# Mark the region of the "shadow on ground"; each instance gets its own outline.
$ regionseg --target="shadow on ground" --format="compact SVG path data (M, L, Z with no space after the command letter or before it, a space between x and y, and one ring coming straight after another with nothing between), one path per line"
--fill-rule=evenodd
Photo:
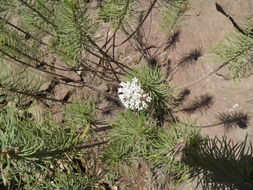
M232 190L249 190L253 189L253 148L246 135L244 142L238 143L234 143L233 140L228 140L226 136L224 136L221 138L216 137L213 139L206 139L195 145L187 148L185 156L183 160L190 168L189 176L197 181L197 186L202 186L202 190L223 190L227 189Z

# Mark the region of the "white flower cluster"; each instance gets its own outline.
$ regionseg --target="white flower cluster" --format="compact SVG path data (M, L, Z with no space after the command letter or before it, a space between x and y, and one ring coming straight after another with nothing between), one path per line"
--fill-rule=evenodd
M121 88L118 89L118 91L119 97L125 108L127 108L133 110L138 110L138 111L146 109L148 106L147 102L151 102L152 98L148 96L141 87L139 80L135 77L136 78L133 78L131 82L121 82L120 84Z

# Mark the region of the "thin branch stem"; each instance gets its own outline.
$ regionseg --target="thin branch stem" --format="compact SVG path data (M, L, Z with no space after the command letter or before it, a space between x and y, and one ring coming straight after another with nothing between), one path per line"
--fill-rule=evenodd
M39 71L47 73L54 76L60 77L62 79L66 79L64 80L72 82L82 84L84 84L80 81L76 81L72 79L62 75L48 71L38 68L35 66L33 66L23 61L18 59L13 56L2 50L0 50L0 52L1 52L5 55L17 62L21 64L25 65Z
M177 88L174 90L179 90L183 88L186 88L200 82L204 80L221 69L227 65L231 63L232 63L232 61L236 59L240 56L246 51L247 51L253 47L248 47L248 48L240 52L232 58L228 60L221 65L219 66L215 69L210 72L202 77L196 80L184 85Z
M64 104L69 103L71 102L60 100L58 99L45 97L33 94L27 92L21 91L14 89L10 88L12 89L6 89L8 90L15 93L21 94L23 95L32 97L39 100L41 99L53 101L62 103Z
M87 59L87 61L88 61L93 64L94 64L98 67L105 69L111 72L112 72L114 71L109 68L98 63L97 63L94 61ZM122 73L115 71L114 72L119 75L124 75ZM81 61L81 64L84 64L85 62L85 60ZM76 71L83 71L79 69L80 70L73 70Z
M124 40L124 41L117 45L115 46L117 47L122 45L135 35L136 33L141 27L144 23L147 18L155 5L158 0L154 0L152 4L150 6L147 13L140 24L138 26L135 31Z
M194 81L179 87L174 90L179 90L183 88L186 88L200 82L204 80L221 69L222 68L230 63L234 58L233 59L224 63L218 67L202 77Z
M120 28L120 27L122 24L124 18L128 9L130 4L130 0L128 0L125 8L124 11L120 17L119 23L118 24L112 36L108 39L108 37L107 35L105 43L102 47L102 48L106 47L109 42L113 39L117 32ZM109 30L108 31L109 33Z
M17 0L27 7L33 11L39 16L47 23L54 27L54 28L58 28L57 27L55 24L48 20L48 18L47 18L41 13L33 7L28 3L26 1L22 0Z
M25 31L17 26L4 19L1 17L0 16L0 20L4 21L4 22L17 30L24 34L25 34L26 37L30 37L36 41L46 46L50 46L49 45L42 41L38 39L29 33L30 32Z
M54 12L49 9L45 4L46 3L41 3L41 1L39 0L37 0L40 5L44 8L53 16L55 16Z
M62 68L54 66L51 65L43 61L40 61L39 59L32 57L29 55L20 51L20 50L7 44L3 44L17 52L18 53L19 53L24 56L30 59L31 60L36 61L34 62L39 63L47 66L51 68L63 71L73 71L72 69L68 68Z

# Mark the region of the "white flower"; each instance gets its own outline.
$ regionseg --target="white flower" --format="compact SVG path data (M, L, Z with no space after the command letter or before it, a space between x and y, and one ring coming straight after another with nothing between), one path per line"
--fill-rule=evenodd
M139 81L137 77L133 78L131 82L121 82L120 84L121 88L118 89L118 94L119 98L126 109L127 108L133 110L138 110L138 111L146 109L148 106L147 102L151 102L152 98L148 96L141 87L141 86Z

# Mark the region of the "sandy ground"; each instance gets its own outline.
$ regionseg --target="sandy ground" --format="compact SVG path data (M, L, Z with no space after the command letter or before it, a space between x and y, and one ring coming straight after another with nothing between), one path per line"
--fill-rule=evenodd
M181 24L180 35L179 41L174 49L170 51L165 51L156 57L160 66L165 72L168 67L167 63L169 59L172 67L177 64L182 55L194 49L201 49L204 55L198 59L197 63L193 66L183 70L179 70L174 76L172 84L177 87L183 85L200 78L217 67L220 63L217 56L211 53L210 49L214 47L219 42L224 41L224 36L236 30L228 18L216 10L215 3L219 3L224 9L238 24L242 23L253 14L253 0L191 0L191 4ZM224 112L233 111L242 112L253 117L253 76L243 79L239 82L225 80L229 77L229 73L225 67L218 74L214 74L203 81L188 88L190 92L182 106L189 104L196 97L207 94L212 97L213 103L207 110L201 112L187 113L180 113L178 117L190 119L196 121L197 125L202 126L212 125L217 123L217 115ZM253 120L250 119L248 125L244 128L235 127L227 132L222 124L221 125L205 128L201 131L202 135L208 135L212 137L225 135L237 142L243 141L247 133L249 138L253 143ZM161 30L159 26L161 19L159 11L154 9L144 24L142 29L147 35L147 45L151 47L162 43L167 36ZM121 58L120 56L124 57L124 62L130 64L137 64L141 59L139 54L134 51L130 44L124 44L116 54ZM135 184L131 190L148 190L146 181L150 178L144 163L143 169L132 183ZM70 91L74 89L70 87L67 89L59 85L56 88L56 97L61 99ZM76 98L95 93L86 89L79 90L74 94ZM100 83L95 84L101 91L112 92L114 89ZM109 101L102 101L100 105L101 109L113 108L114 104ZM191 184L184 184L178 190L186 190L191 189ZM126 37L117 36L116 45ZM62 117L61 111L56 117L58 119ZM78 78L75 73L69 77ZM151 48L150 52L156 51ZM111 117L113 120L113 110Z
M164 52L159 56L160 64L164 65L169 58L171 60L172 66L176 64L180 57L191 50L201 48L204 55L200 58L195 66L177 72L172 83L176 86L181 86L197 79L216 68L220 63L216 55L210 52L210 49L214 47L219 42L224 41L224 37L235 30L229 19L216 10L215 3L219 3L229 15L233 17L238 24L243 23L253 12L253 0L237 0L233 1L229 0L192 0L190 8L187 12L182 24L180 39L173 51L168 52ZM195 121L199 126L205 126L217 123L217 115L224 112L234 111L241 112L253 117L253 76L243 79L239 82L234 81L230 81L223 79L229 76L229 72L225 68L218 72L219 75L214 74L202 82L189 87L190 93L184 103L186 105L197 97L206 94L210 95L213 99L213 103L210 108L202 112L196 112L189 114L179 114L181 118L189 118ZM248 125L244 128L235 127L227 132L223 125L206 128L201 131L202 135L208 135L212 137L217 136L222 136L226 135L235 142L242 142L247 134L252 143L253 141L253 120L250 119ZM150 20L152 17L152 29L150 33L149 44L154 45L161 42L164 38L164 34L159 32L159 27L157 24L160 19L159 13L154 10L144 26L144 30L147 31L150 25ZM192 184L185 184L178 188L180 190L190 190ZM141 184L135 185L135 189L141 190L148 189Z

